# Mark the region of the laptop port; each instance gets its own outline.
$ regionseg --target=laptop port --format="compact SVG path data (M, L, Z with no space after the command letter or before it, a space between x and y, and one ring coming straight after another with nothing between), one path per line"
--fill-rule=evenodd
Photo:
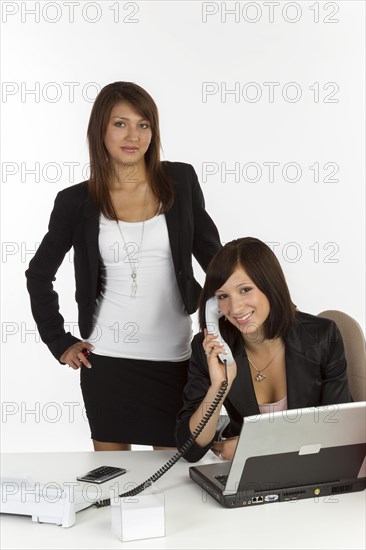
M264 499L263 496L259 496L255 497L252 497L252 503L262 503Z
M269 494L271 495L266 495L264 498L265 501L268 502L273 502L278 500L279 496L278 494Z

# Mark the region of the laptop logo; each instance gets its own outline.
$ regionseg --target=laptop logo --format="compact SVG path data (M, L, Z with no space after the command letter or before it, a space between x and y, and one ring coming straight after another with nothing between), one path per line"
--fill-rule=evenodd
M299 455L302 455L315 454L319 452L321 448L321 444L314 444L310 445L305 445L301 447L299 451Z

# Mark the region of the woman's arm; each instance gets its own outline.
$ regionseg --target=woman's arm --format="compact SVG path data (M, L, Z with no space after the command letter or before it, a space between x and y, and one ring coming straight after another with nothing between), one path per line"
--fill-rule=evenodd
M188 380L183 394L184 404L178 416L176 432L177 447L181 447L194 431L205 415L218 393L225 378L225 370L223 364L219 362L217 356L222 350L212 336L207 337L205 348L211 350L208 360L202 346L203 334L199 333L192 342L192 352L188 374ZM235 377L236 373L236 366L235 362L228 367L228 387L216 410L195 442L184 456L187 461L194 462L200 459L210 448L215 435L221 407Z
M324 351L321 368L322 381L321 396L321 405L344 403L352 401L348 385L347 370L347 364L345 356L343 341L339 330L335 322L329 320L329 328L323 341Z
M199 183L197 175L192 166L190 166L192 172L191 176L192 180L192 202L194 221L193 250L193 254L204 271L206 272L209 263L218 250L222 247L218 230L214 222L205 209L205 202L202 190Z
M59 311L59 304L58 295L53 287L55 275L65 256L72 246L73 222L72 216L73 210L65 200L62 192L56 196L53 210L51 214L47 233L44 237L35 255L32 259L26 272L27 286L30 296L32 313L42 340L49 348L58 361L64 351L79 340L70 333L66 333L64 329L64 320Z

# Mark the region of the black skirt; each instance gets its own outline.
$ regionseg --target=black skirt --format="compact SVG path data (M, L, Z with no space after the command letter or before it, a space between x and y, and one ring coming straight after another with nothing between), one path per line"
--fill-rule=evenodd
M177 415L183 404L183 389L187 379L188 361L178 362L151 361L109 357L93 354L88 357L93 368L82 367L80 377L81 388L92 437L95 441L176 447L174 433Z

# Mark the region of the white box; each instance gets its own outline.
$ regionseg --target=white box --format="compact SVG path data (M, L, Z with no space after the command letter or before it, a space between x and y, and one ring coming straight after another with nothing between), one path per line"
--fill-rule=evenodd
M143 493L136 496L124 498L111 497L111 526L112 532L124 542L128 541L152 538L165 537L165 508L164 493L143 494Z

